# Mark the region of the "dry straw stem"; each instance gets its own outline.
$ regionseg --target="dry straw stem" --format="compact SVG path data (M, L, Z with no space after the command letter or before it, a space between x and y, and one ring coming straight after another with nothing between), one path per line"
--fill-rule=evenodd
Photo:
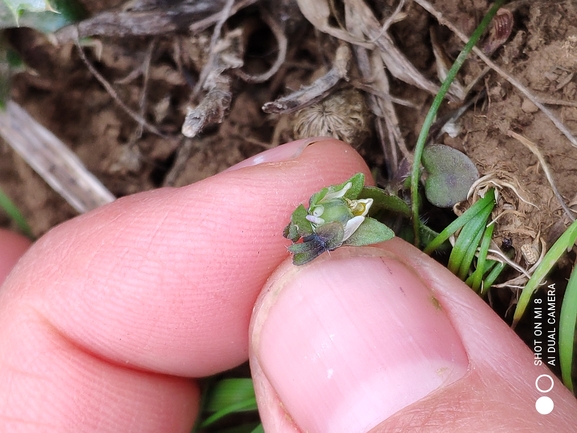
M492 69L504 78L521 92L543 112L568 139L573 146L577 147L577 140L563 123L548 109L542 104L538 98L534 95L523 85L493 62L477 47L473 47L473 52ZM414 1L436 18L440 24L445 25L465 43L469 40L469 37L460 31L457 27L447 20L426 0L416 0Z
M281 27L269 13L265 9L261 7L260 11L262 20L266 23L276 39L279 48L279 52L275 61L268 71L258 75L251 75L239 69L235 71L237 76L246 82L253 83L261 83L266 81L276 74L284 63L286 59L288 43L288 40Z
M438 92L439 87L424 76L416 68L402 53L395 45L394 42L387 32L382 32L381 26L371 10L363 0L345 0L345 6L350 16L347 19L347 25L350 27L354 26L360 28L368 39L372 41L379 48L381 57L384 63L391 74L398 79L427 91L433 95Z
M157 38L153 38L148 45L144 59L140 67L131 72L128 76L121 80L116 81L119 84L124 84L129 82L141 75L143 78L142 90L139 103L139 117L144 118L146 110L146 106L148 98L148 93L150 73L150 67L153 53L157 44ZM141 137L144 129L143 125L139 123L137 128L130 141L133 143Z
M240 27L227 33L223 38L217 38L214 47L211 40L211 54L205 65L203 72L206 76L199 81L196 89L202 89L208 91L197 106L188 105L186 116L181 129L183 135L189 138L196 137L207 125L222 123L229 109L232 100L231 81L228 71L242 67L243 63L244 47L242 41L244 37L244 29ZM193 90L193 100L196 94Z
M230 89L230 82L223 77L222 82L209 91L202 100L200 104L194 108L188 106L187 113L181 131L185 137L192 138L199 134L206 126L211 124L222 123L229 109L232 99L232 95Z
M189 138L183 137L182 136L178 149L174 163L171 169L167 173L163 182L163 187L169 187L174 186L181 173L186 169L186 165L194 150L198 150L198 141Z
M56 41L60 44L73 41L79 37L84 38L92 36L114 36L118 37L163 35L180 31L195 34L202 32L222 19L224 5L227 0L195 0L197 1L181 2L167 7L164 3L177 3L175 2L159 2L162 7L151 9L140 9L136 8L111 11L107 11L73 25L65 27L55 33ZM248 6L257 2L259 0L240 0L235 2L230 12L231 15Z
M211 38L208 53L209 51L209 56L200 74L197 82L193 90L192 95L193 98L197 98L201 90L204 86L208 76L214 68L214 64L218 53L215 48L217 43L220 38L222 27L226 21L230 16L234 0L227 0L226 4L225 4L220 18L215 25Z
M304 16L320 31L342 40L368 49L379 48L380 54L389 72L395 77L409 84L414 85L435 95L439 87L430 81L416 69L395 45L392 39L379 23L369 7L361 0L345 0L344 4L349 13L347 20L347 26L352 25L361 29L365 37L359 37L345 30L330 25L329 21L332 15L332 11L328 0L297 0L300 9Z
M389 83L382 58L377 50L370 51L361 46L354 46L357 65L363 79L368 83L365 90L369 93L368 99L370 108L376 117L376 130L384 153L388 171L393 175L397 172L400 159L397 148L401 150L405 158L410 159L411 157L400 129L399 122L389 91ZM348 7L345 7L345 17L347 29L354 35L358 37L362 37L362 31L351 18Z
M561 206L565 212L567 216L571 221L576 221L572 211L565 203L563 198L559 192L555 184L553 177L547 164L544 158L539 150L535 144L526 138L521 135L509 130L507 133L507 135L517 140L528 148L537 158L553 191Z
M164 134L160 132L157 128L150 124L141 116L124 103L110 84L97 70L88 59L85 54L83 49L80 44L78 38L75 41L80 57L94 77L98 80L113 99L128 115L146 130L162 137L166 138Z
M271 102L264 104L262 109L265 113L272 114L286 114L291 113L310 105L326 97L341 80L348 80L348 72L350 67L351 55L350 49L347 44L342 43L337 49L333 63L333 67L323 76L314 81L311 85L304 87L297 91Z
M13 101L8 101L6 110L0 112L0 134L9 145L57 192L76 210L80 213L84 213L115 200L115 198L83 164L74 153L51 132L38 123L21 107Z

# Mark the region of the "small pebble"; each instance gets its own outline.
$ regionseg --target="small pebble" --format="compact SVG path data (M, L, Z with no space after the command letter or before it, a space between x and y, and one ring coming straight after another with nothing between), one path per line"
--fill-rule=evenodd
M528 99L524 99L522 103L521 109L525 112L528 113L534 113L540 110L539 109L533 102L532 102Z

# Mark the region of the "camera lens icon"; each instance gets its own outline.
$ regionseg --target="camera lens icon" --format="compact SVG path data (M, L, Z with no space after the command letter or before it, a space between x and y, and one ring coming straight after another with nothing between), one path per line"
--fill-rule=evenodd
M554 386L554 380L549 374L543 374L538 376L535 382L535 386L537 390L543 394L546 394L552 390ZM554 407L554 402L550 397L546 396L541 396L536 400L535 405L537 412L543 415L548 415L553 411Z

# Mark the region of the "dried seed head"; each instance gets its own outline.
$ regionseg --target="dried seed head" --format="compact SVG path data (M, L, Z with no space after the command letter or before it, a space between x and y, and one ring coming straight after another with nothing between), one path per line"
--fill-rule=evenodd
M526 244L521 246L521 252L526 263L530 266L534 264L538 261L540 254L539 248L533 244L532 243L530 244Z
M352 144L360 144L369 136L369 123L370 115L362 94L355 89L347 89L336 92L317 104L305 108L296 113L293 130L296 139L320 136L330 136Z
M506 42L511 34L514 23L514 18L512 12L504 8L498 9L498 11L492 21L492 26L482 49L485 54L490 55Z

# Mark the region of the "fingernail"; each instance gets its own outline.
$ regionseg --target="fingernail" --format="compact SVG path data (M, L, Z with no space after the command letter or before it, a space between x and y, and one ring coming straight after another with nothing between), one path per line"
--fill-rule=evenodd
M366 432L396 412L464 376L469 364L463 344L439 302L414 272L399 261L386 255L354 256L338 254L337 250L327 260L318 260L288 273L285 281L274 287L267 297L269 304L262 312L264 316L257 338L253 337L256 357L265 376L277 394L288 414L301 430L312 433Z
M280 162L298 158L301 155L305 148L317 142L327 140L335 140L328 137L319 137L317 138L312 138L302 139L278 146L260 153L237 164L223 171L225 172L234 171L243 168L271 162Z

